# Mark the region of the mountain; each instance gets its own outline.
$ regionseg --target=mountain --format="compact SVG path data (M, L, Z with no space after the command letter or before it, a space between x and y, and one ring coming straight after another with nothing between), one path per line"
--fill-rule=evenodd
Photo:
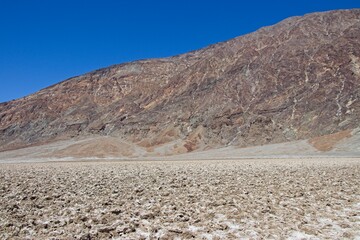
M302 17L289 18L273 26L261 28L256 32L213 45L200 50L168 58L143 60L112 66L69 79L23 98L0 104L0 150L3 151L71 139L86 139L107 136L125 145L132 144L149 152L164 145L174 154L228 146L244 147L306 139L311 139L328 134L347 133L360 126L360 9L352 9L309 14ZM104 140L101 146L110 150L118 146Z

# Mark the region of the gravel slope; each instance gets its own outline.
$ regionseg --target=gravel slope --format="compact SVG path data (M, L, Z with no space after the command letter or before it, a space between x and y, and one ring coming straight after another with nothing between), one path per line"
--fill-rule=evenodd
M15 164L0 164L0 239L208 239L360 239L360 159L323 159L285 159L182 161L83 162Z
M103 161L110 160L160 160L193 160L255 158L353 158L360 157L360 127L353 130L349 136L333 141L331 147L325 151L321 151L316 148L309 142L325 144L331 142L333 136L338 134L327 135L313 139L307 140L303 140L243 148L231 146L215 149L210 149L202 151L196 151L183 154L173 152L174 145L180 144L178 141L162 144L150 151L146 148L117 138L109 137L93 137L67 140L50 143L44 145L36 146L9 151L0 152L0 163L22 163L58 161L66 161L99 160Z

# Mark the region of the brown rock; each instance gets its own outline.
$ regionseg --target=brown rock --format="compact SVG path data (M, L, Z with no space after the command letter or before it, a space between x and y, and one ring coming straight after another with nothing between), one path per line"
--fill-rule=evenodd
M110 135L149 148L176 140L180 141L169 154L229 145L248 146L311 138L357 127L360 119L360 21L360 9L316 13L287 19L273 26L262 28L253 33L205 48L200 50L169 58L144 60L112 66L69 79L23 98L0 104L0 150L6 150L72 138L99 135ZM130 156L127 146L120 147L111 143L101 144L101 148L115 155ZM89 143L91 147L85 147L85 152L98 144Z

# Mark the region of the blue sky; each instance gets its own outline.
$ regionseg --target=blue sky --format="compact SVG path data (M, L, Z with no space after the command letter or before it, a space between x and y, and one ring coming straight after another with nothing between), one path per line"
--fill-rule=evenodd
M319 11L354 8L360 8L360 0L304 0L300 1L278 0L251 1L229 0L161 0L103 0L99 1L87 0L0 0L0 102L16 99L73 76L79 75L102 67L139 59L171 56L200 48L254 31L261 27L274 24L288 17Z

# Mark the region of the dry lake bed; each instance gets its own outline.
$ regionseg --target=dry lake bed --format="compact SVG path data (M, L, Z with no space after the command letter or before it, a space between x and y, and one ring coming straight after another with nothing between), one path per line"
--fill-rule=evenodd
M10 164L0 164L0 239L360 239L360 158L323 159L259 159L179 161L141 161L63 162Z

